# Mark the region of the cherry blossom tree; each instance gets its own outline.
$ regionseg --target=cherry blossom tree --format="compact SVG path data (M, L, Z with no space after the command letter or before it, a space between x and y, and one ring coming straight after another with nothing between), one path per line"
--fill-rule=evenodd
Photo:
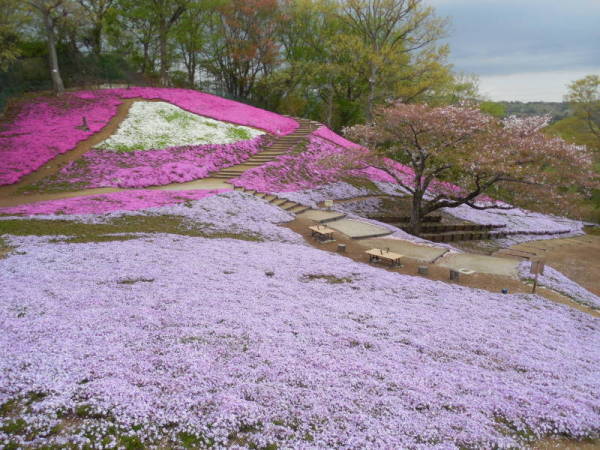
M373 123L353 127L345 130L347 136L372 150L364 162L389 174L412 195L411 228L418 234L423 216L441 208L465 205L478 209L511 208L505 203L493 200L483 195L520 185L520 194L529 200L550 199L558 205L567 201L572 190L590 186L592 178L590 153L583 147L568 144L561 139L546 136L539 131L548 124L549 117L536 117L497 119L469 106L455 106L437 107L396 103L390 106L377 108Z

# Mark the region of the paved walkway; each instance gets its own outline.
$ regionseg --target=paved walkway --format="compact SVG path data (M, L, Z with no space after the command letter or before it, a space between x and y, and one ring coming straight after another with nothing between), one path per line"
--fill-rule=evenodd
M311 209L298 215L298 217L320 222L323 223L341 219L345 217L345 214L337 212Z
M149 187L148 189L159 190L169 190L173 191L186 190L192 190L196 189L201 190L232 189L234 187L223 179L211 178L205 178L201 179L182 183L174 183L166 185Z
M519 259L504 258L482 255L464 253L460 254L456 253L446 255L436 262L436 265L439 266L457 270L463 268L475 271L475 272L514 277L518 277L518 273L517 268L520 261Z
M344 234L353 239L364 239L366 238L384 236L392 233L386 228L357 220L347 219L341 219L332 222L328 222L327 226Z
M389 248L392 252L404 255L408 258L429 263L433 263L437 259L449 251L447 250L449 249L419 244L406 240L391 238L376 238L372 239L367 239L359 241L359 245L370 248Z

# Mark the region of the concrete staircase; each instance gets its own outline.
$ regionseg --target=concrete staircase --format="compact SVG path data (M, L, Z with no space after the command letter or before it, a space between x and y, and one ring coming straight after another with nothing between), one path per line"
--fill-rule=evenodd
M387 229L373 224L351 219L347 219L345 214L339 212L316 209L298 203L272 194L264 193L246 189L242 187L234 187L235 191L247 193L264 200L272 204L314 223L318 223L325 224L352 239L364 239L387 236L393 233Z
M253 190L246 189L242 187L234 187L235 191L247 193L264 200L270 203L294 214L300 214L311 209L309 206L306 206L272 194L260 192Z
M264 150L252 156L241 164L235 165L221 170L210 175L211 178L230 179L238 177L244 172L272 161L276 158L298 145L307 142L306 138L322 124L302 118L293 118L299 123L299 127L292 133L287 135L273 138L271 142L265 146Z

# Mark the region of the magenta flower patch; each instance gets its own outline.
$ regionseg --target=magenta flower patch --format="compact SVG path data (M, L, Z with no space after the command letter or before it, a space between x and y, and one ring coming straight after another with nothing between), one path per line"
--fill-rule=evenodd
M190 112L219 120L261 129L274 134L283 135L293 132L299 125L295 120L270 112L201 92L181 89L133 88L67 93L60 98L46 97L35 100L25 105L14 121L0 132L0 185L13 184L25 175L34 171L57 155L73 149L78 144L103 128L116 113L118 105L126 98L160 99L174 104ZM85 117L90 130L82 126Z
M177 147L159 150L147 150L119 153L108 150L91 150L81 158L62 169L56 178L56 182L78 183L88 188L101 187L112 187L135 188L185 182L204 178L223 168L244 162L248 158L262 149L264 139L260 136L250 140L230 144Z
M24 215L47 214L100 214L115 211L125 211L137 210L161 206L174 203L180 203L190 200L196 200L227 191L228 190L195 190L173 191L149 190L132 190L109 193L33 203L12 207L0 208L0 214L20 214Z

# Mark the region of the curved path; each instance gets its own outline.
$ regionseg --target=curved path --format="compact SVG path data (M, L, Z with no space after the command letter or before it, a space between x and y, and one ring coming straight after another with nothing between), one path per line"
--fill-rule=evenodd
M120 124L125 119L132 104L136 101L149 101L145 99L124 99L116 114L103 129L78 144L75 149L57 156L36 171L24 177L16 184L0 187L0 206L14 206L29 203L134 190L119 188L100 188L45 194L18 194L19 189L56 173L65 165L80 158L88 151L114 133ZM325 211L309 207L271 194L235 187L235 191L242 191L256 196L296 215L296 219L288 226L304 236L308 225L318 222L329 222L331 227L338 229L338 234L350 249L348 256L363 263L365 246L375 245L373 237L381 237L392 233L387 229L370 225L372 229L365 230L361 229L362 222L346 219L344 214L336 214L330 218ZM215 189L234 188L227 181L240 175L245 171L269 162L304 141L320 124L303 119L297 119L301 126L291 134L276 138L266 146L264 150L251 157L243 163L220 170L210 177L185 183L176 183L160 186L153 186L145 189L170 190ZM523 292L523 283L504 273L479 271L475 276L461 282L468 286L495 290L500 275L500 284L512 286L511 291ZM439 250L442 254L436 254L428 261L435 274L434 279L448 279L440 273L447 274L448 269L437 263L448 249L432 246L430 250ZM541 289L539 293L546 297L595 315L594 311L573 302L569 299L549 290ZM399 240L413 251L413 264L421 264L429 258L422 258L423 249L416 244L408 241ZM350 201L367 198L372 196L365 196L345 200ZM320 246L306 236L309 243L326 250ZM355 239L364 239L362 244L356 242ZM410 252L403 251L409 258ZM521 244L525 246L534 244Z
M132 104L137 101L162 101L136 98L132 99L124 99L117 112L104 128L81 142L72 150L56 156L37 170L25 176L17 183L0 187L0 207L9 207L38 202L143 189L159 190L230 189L234 187L226 181L240 175L245 171L269 162L305 140L320 124L304 119L296 119L300 125L294 132L287 135L273 138L272 142L268 143L262 151L252 156L242 163L222 169L205 178L183 183L178 183L142 188L123 188L109 187L47 193L36 193L20 194L19 191L26 186L31 185L45 178L56 174L67 164L77 160L96 145L103 141L115 133L121 123L127 116Z

